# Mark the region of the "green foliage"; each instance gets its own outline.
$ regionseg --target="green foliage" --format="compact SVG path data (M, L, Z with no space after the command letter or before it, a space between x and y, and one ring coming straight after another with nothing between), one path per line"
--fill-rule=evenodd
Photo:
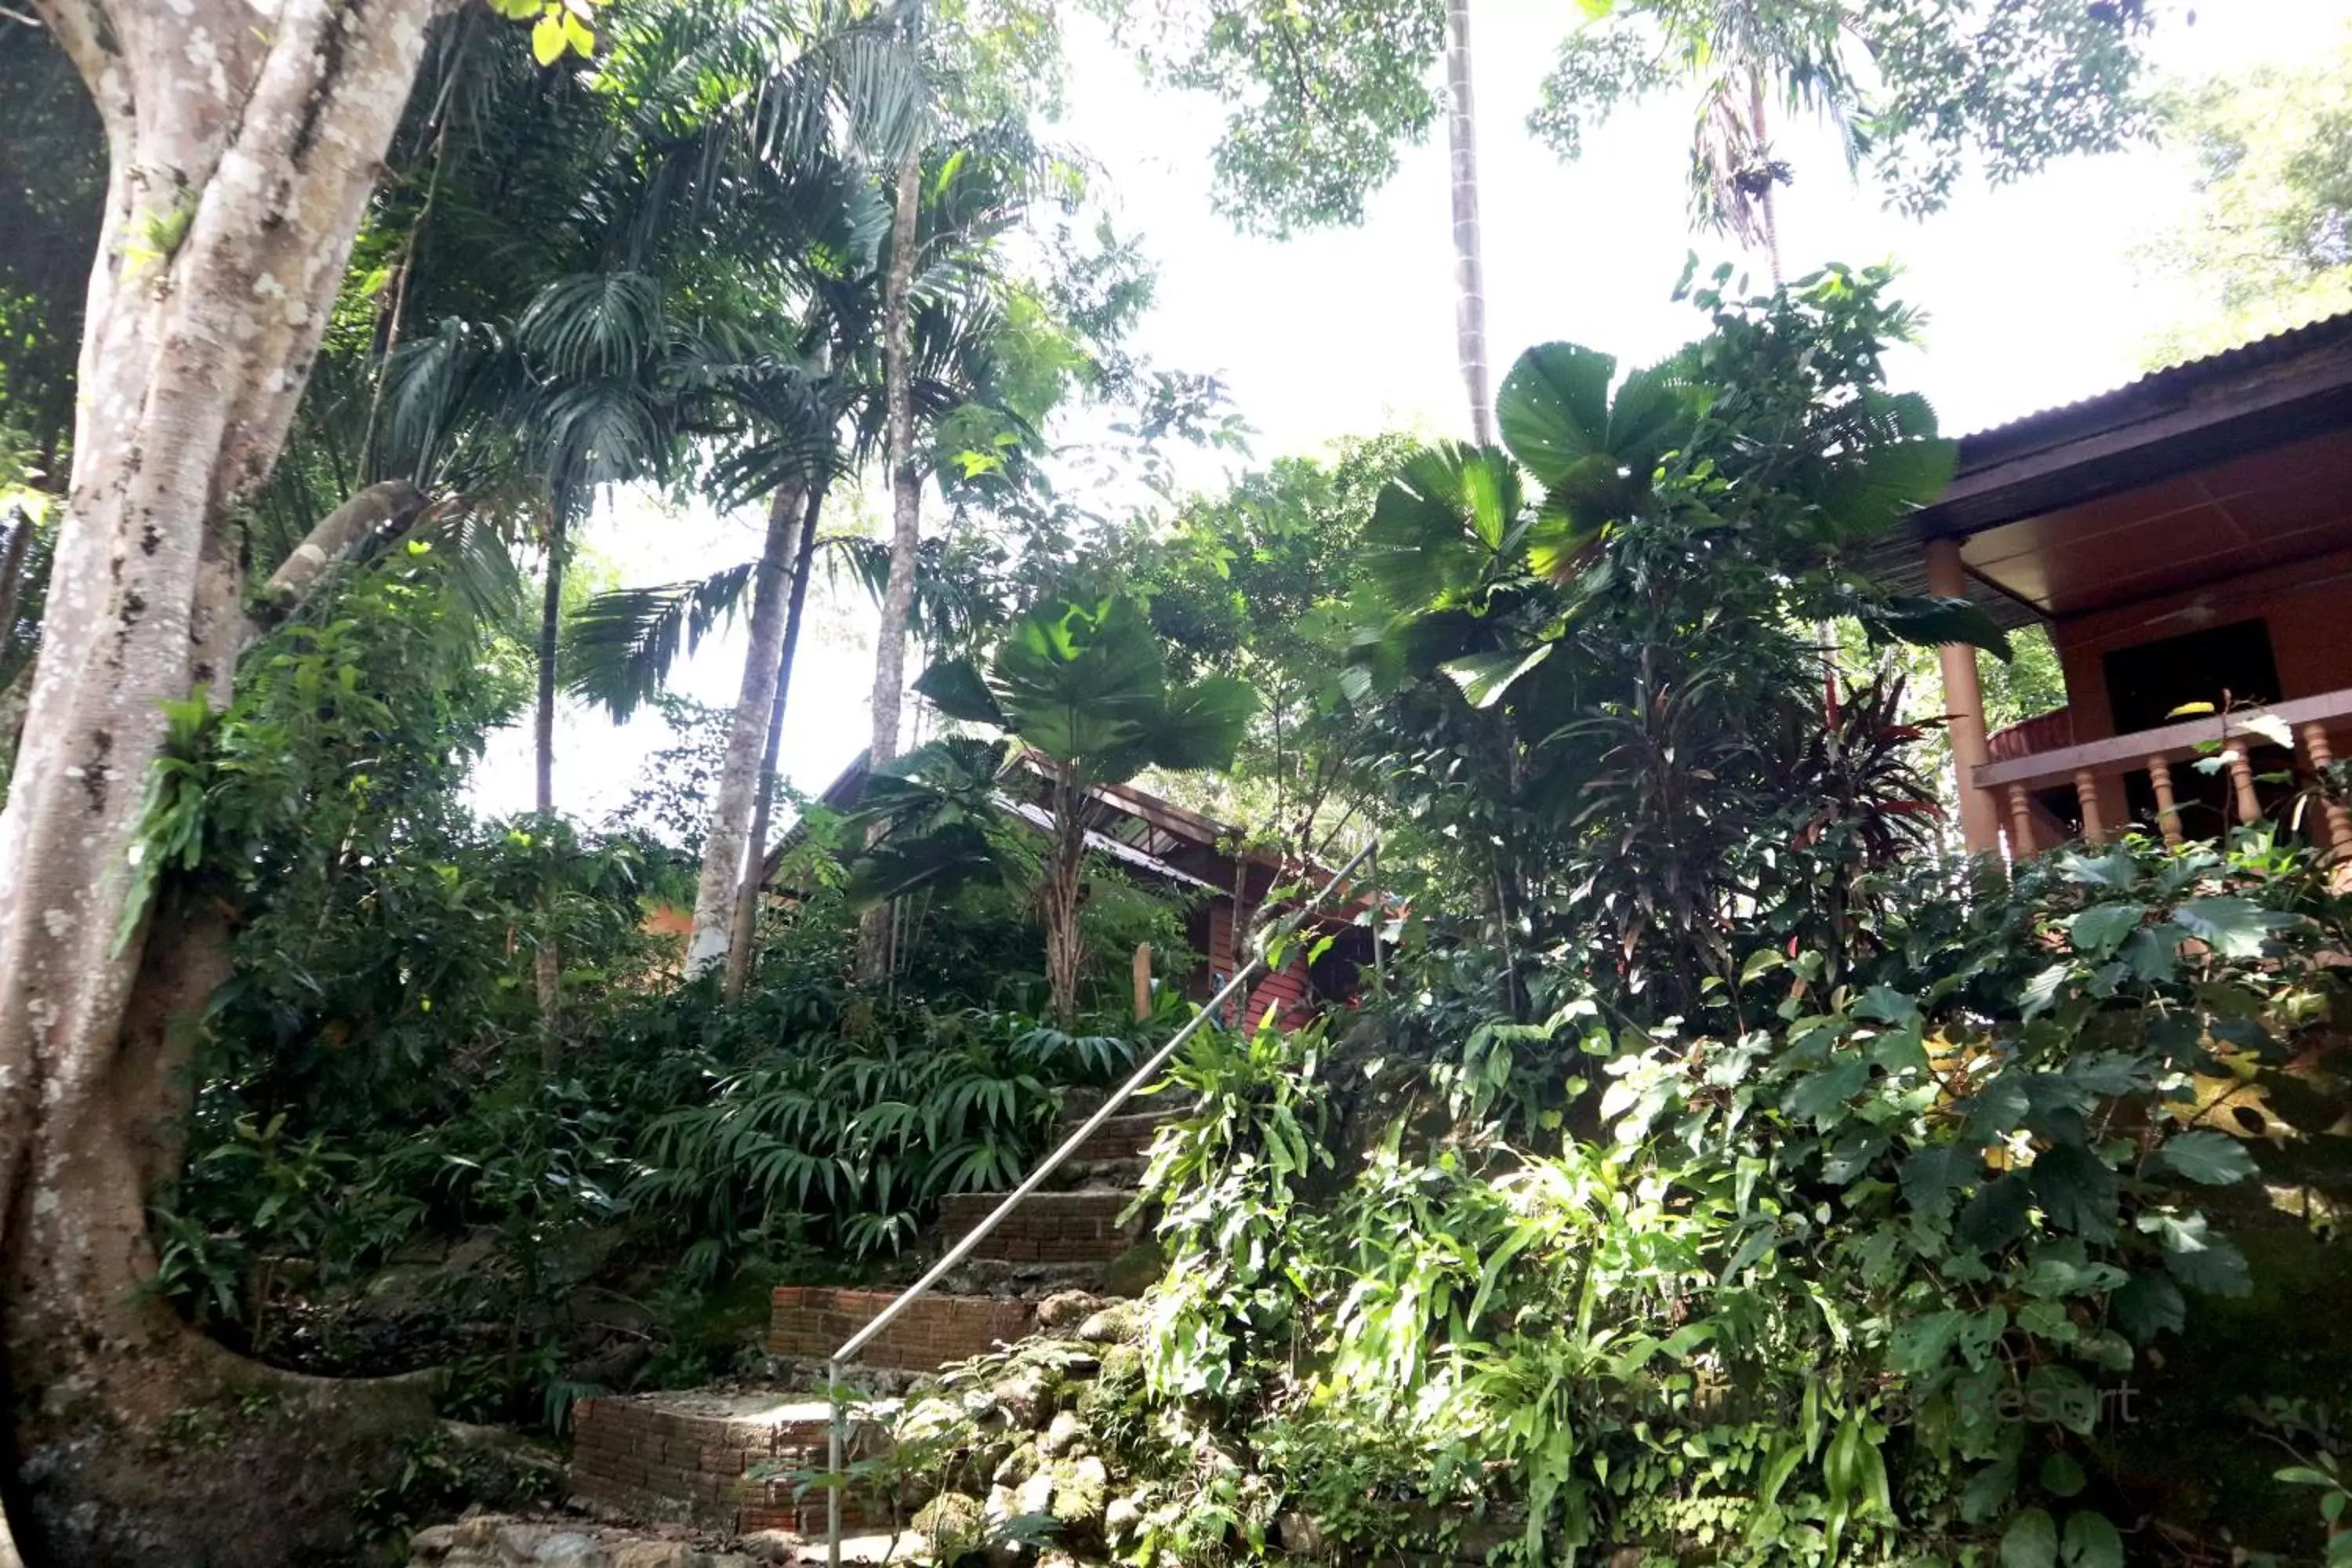
M1258 700L1244 680L1214 674L1175 685L1167 680L1165 648L1133 600L1115 595L1094 603L1049 600L1017 618L995 647L986 669L969 658L935 663L915 685L947 719L998 730L1006 739L993 746L961 738L929 745L882 770L855 820L884 830L852 870L852 887L868 900L987 880L1016 888L1034 877L1045 930L1046 972L1055 1016L1066 1028L1076 1017L1086 955L1080 913L1087 834L1101 807L1092 792L1098 786L1126 783L1148 767L1179 772L1228 767ZM1005 788L1024 794L1032 779L1043 779L1049 852L1038 859L997 821Z
M1068 1035L1006 1015L845 1008L831 1034L802 1036L715 1081L703 1100L654 1121L642 1148L648 1167L632 1192L638 1205L677 1215L699 1238L688 1268L707 1274L741 1247L765 1241L823 1239L852 1258L903 1249L931 1202L949 1193L997 1190L1014 1185L1044 1146L1059 1104L1056 1084L1108 1082L1131 1062L1132 1047L1123 1037Z
M2294 69L2267 66L2235 78L2210 79L2169 96L2161 106L2166 133L2196 161L2198 199L2192 210L2151 247L2150 260L2191 284L2203 298L2198 317L2176 324L2149 345L2148 363L2163 365L2224 349L2352 307L2352 110L2346 108L2347 85L2352 82L2352 43L2342 42Z
M1550 1562L1604 1542L1726 1563L1977 1561L2120 1564L2127 1515L2102 1460L2117 1389L2205 1295L2243 1290L2246 1266L2206 1205L2254 1175L2246 1143L2210 1118L2207 1083L2263 1073L2327 1027L2347 1000L2324 955L2344 914L2314 865L2258 840L2175 854L2138 841L2036 863L2013 884L1920 890L1847 981L1822 953L1759 943L1738 990L1681 1019L1616 1013L1570 967L1555 973L1560 1004L1534 1026L1412 1001L1331 1051L1314 1037L1204 1037L1171 1075L1198 1103L1155 1147L1150 1182L1171 1267L1150 1298L1140 1379L1082 1400L1087 1442L1113 1457L1139 1521L1118 1546L1135 1563L1203 1563L1257 1548L1276 1514L1300 1518L1342 1560L1433 1547L1452 1531L1485 1531L1506 1561ZM1228 1458L1223 1469L1191 1460L1204 1431ZM2288 1483L2342 1489L2315 1465Z
M1131 34L1146 68L1173 85L1212 94L1229 107L1223 134L1213 158L1216 205L1248 230L1281 237L1303 227L1361 223L1366 195L1384 184L1397 169L1399 143L1419 142L1436 118L1438 103L1428 79L1444 39L1444 7L1431 0L1383 5L1354 0L1316 0L1307 5L1215 5L1197 10L1103 7Z
M1791 937L1811 921L1841 921L1893 856L1932 821L1931 799L1904 754L1919 731L1901 720L1900 688L1870 687L1825 702L1816 655L1800 628L1834 616L1856 619L1874 640L2000 639L1966 605L1887 595L1851 564L1861 548L1942 484L1953 458L1923 402L1880 387L1882 345L1907 331L1908 316L1885 300L1885 275L1830 270L1768 298L1736 302L1700 289L1714 331L1664 365L1620 377L1610 356L1568 344L1524 354L1502 385L1496 415L1509 450L1446 446L1412 456L1381 493L1363 537L1352 648L1340 682L1350 705L1352 766L1380 782L1383 818L1406 829L1397 861L1432 867L1446 913L1483 915L1489 941L1517 950L1580 946L1596 975L1618 972L1627 991L1687 998L1732 974L1722 934L1737 910L1761 909Z
M1850 165L1869 161L1895 206L1914 214L1940 209L1972 163L1996 185L2030 174L2059 156L2109 149L2149 129L2140 82L2150 9L2137 3L2092 7L2045 0L2017 4L1885 0L1841 9L1785 3L1726 6L1703 0L1594 0L1564 42L1530 127L1565 158L1580 155L1589 131L1617 108L1674 86L1690 89L1698 101L1690 169L1694 216L1751 240L1769 236L1769 193L1791 177L1774 143L1769 116L1817 115L1839 132Z

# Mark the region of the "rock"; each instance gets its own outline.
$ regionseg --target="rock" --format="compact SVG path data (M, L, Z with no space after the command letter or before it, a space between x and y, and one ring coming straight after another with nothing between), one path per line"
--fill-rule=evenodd
M540 1538L532 1562L546 1568L600 1568L605 1558L595 1537L576 1531L549 1531ZM628 1563L628 1568L694 1568L691 1560L699 1555L687 1551L684 1562L675 1555L650 1562ZM614 1558L614 1568L620 1568L619 1558Z
M1017 1487L1035 1474L1038 1468L1040 1450L1034 1443L1025 1443L1014 1447L993 1468L991 1477L992 1481L998 1486Z
M982 1547L988 1533L987 1510L980 1500L963 1492L946 1492L926 1504L913 1516L912 1528L926 1538L938 1560L945 1563Z
M618 1546L610 1555L610 1568L708 1568L709 1559L680 1542L633 1542Z
M1038 1329L1051 1332L1060 1332L1082 1322L1103 1305L1097 1298L1084 1290L1066 1290L1050 1295L1037 1304L1034 1315Z
M1328 1541L1319 1526L1306 1513L1286 1510L1276 1517L1276 1525L1278 1539L1285 1552L1302 1557L1321 1557L1327 1550Z
M1052 1391L1044 1375L1033 1369L1000 1383L990 1391L990 1402L1017 1428L1034 1429L1052 1414Z
M1055 1475L1049 1470L1034 1474L1013 1489L1015 1517L1031 1517L1052 1514L1056 1488Z
M1092 1456L1055 1463L1041 1479L1050 1481L1050 1512L1059 1523L1073 1530L1091 1528L1102 1521L1106 1509L1109 1479L1107 1468L1100 1458Z
M1105 1530L1107 1537L1115 1543L1124 1541L1141 1525L1143 1511L1139 1500L1132 1495L1123 1495L1109 1500L1105 1510Z
M1039 1456L1049 1459L1065 1458L1074 1453L1080 1446L1084 1432L1080 1416L1074 1411L1064 1410L1055 1415L1044 1435L1037 1439L1035 1449Z
M492 1545L499 1522L495 1517L485 1515L461 1519L452 1528L452 1546L457 1549L482 1549Z
M1120 1302L1097 1311L1084 1321L1078 1328L1077 1336L1081 1341L1092 1344L1130 1343L1141 1338L1146 1326L1142 1310L1132 1302Z
M753 1532L741 1538L740 1542L751 1560L761 1563L783 1563L792 1562L799 1543L798 1537L787 1531L771 1530Z
M999 1531L1017 1514L1018 1509L1016 1495L1012 1486L999 1484L992 1487L984 1505L984 1520L992 1531Z
M457 1527L444 1524L426 1528L416 1531L411 1536L410 1550L413 1556L436 1557L446 1554L457 1543Z

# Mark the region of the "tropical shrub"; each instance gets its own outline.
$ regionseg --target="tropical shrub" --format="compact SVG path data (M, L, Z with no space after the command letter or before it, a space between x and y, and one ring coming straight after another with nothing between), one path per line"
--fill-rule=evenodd
M1145 1305L1150 1328L1134 1383L1079 1403L1131 1506L1114 1545L1134 1563L1205 1563L1281 1545L1355 1562L1486 1531L1505 1560L1535 1563L1627 1544L1656 1561L2122 1563L2135 1514L2122 1503L2112 1425L2126 1379L2210 1298L2243 1293L2250 1277L2226 1221L2258 1167L2226 1092L2333 1037L2348 999L2326 953L2346 939L2345 908L2310 861L2252 836L2174 854L2144 841L2051 856L2009 883L1914 888L1843 981L1818 949L1757 942L1698 1015L1635 1019L1570 969L1538 1024L1448 1007L1423 1021L1414 997L1333 1046L1314 1035L1205 1039L1173 1072L1200 1105L1156 1146L1151 1175L1170 1268Z

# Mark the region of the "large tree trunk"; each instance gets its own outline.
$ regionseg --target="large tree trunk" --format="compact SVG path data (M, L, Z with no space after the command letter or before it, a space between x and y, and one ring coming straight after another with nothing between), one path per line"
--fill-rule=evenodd
M1479 444L1491 444L1495 437L1486 353L1474 99L1472 89L1469 0L1448 0L1446 64L1452 224L1457 289L1457 359L1470 405L1473 437Z
M723 994L729 1003L739 1003L746 993L754 957L769 829L780 771L781 739L818 536L817 531L826 485L822 480L810 490L798 551L792 567L792 588L772 700L759 784L747 846L747 863L733 908Z
M891 259L885 281L883 317L887 466L893 499L893 527L889 569L877 635L876 676L871 702L872 733L868 754L869 768L877 771L898 754L904 684L907 628L912 605L919 546L922 475L915 455L911 389L911 330L909 292L917 258L917 219L920 197L921 156L918 150L908 154L898 170L893 216ZM866 912L861 925L859 975L868 981L881 978L888 964L890 906L884 903Z
M229 1481L286 1515L282 1476L229 1447L159 1463L137 1451L142 1428L215 1388L257 1376L186 1331L144 1284L154 1270L143 1205L170 1152L165 1126L200 1004L221 968L226 934L206 912L166 897L153 920L130 919L144 780L165 742L164 701L224 693L244 630L236 515L268 474L283 442L383 154L417 68L432 0L36 0L92 90L109 138L109 193L84 325L74 459L18 769L0 825L0 1276L13 1444L13 1523L37 1554L71 1562L234 1563L272 1560L285 1519L255 1529L252 1510L220 1508L205 1484L162 1485L167 1472L229 1464Z
M756 570L749 648L720 770L700 868L685 974L689 981L725 963L751 821L755 809L765 737L775 716L778 673L795 550L795 528L801 520L805 486L797 477L780 484L772 496L762 554Z

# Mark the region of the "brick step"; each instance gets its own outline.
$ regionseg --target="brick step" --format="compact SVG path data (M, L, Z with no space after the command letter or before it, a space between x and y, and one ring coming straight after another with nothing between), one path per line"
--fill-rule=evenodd
M831 1407L807 1394L770 1391L695 1391L594 1397L574 1405L573 1495L599 1516L646 1522L680 1522L735 1535L772 1530L822 1534L826 1527L826 1493L794 1478L825 1470ZM872 1458L887 1443L887 1406L877 1403L854 1412L844 1461ZM887 1504L852 1489L842 1498L844 1524L868 1528L890 1524Z
M1108 1119L1072 1156L1073 1163L1100 1163L1147 1159L1150 1149L1160 1128L1176 1119L1174 1110L1151 1110L1140 1112L1125 1112ZM1068 1118L1068 1125L1073 1129L1083 1121L1084 1116Z
M1071 1191L1045 1191L1033 1194L981 1243L975 1257L1012 1262L1055 1263L1108 1262L1123 1256L1142 1237L1147 1227L1141 1215L1122 1224L1120 1216L1133 1205L1136 1194L1131 1190L1087 1188ZM998 1206L1003 1194L955 1194L940 1201L939 1236L941 1246L951 1245Z
M919 1299L860 1352L859 1363L866 1367L925 1372L978 1356L1029 1335L1035 1324L1034 1303L1016 1297L932 1295ZM767 1348L772 1354L814 1362L825 1360L898 1297L898 1290L785 1285L773 1290Z

